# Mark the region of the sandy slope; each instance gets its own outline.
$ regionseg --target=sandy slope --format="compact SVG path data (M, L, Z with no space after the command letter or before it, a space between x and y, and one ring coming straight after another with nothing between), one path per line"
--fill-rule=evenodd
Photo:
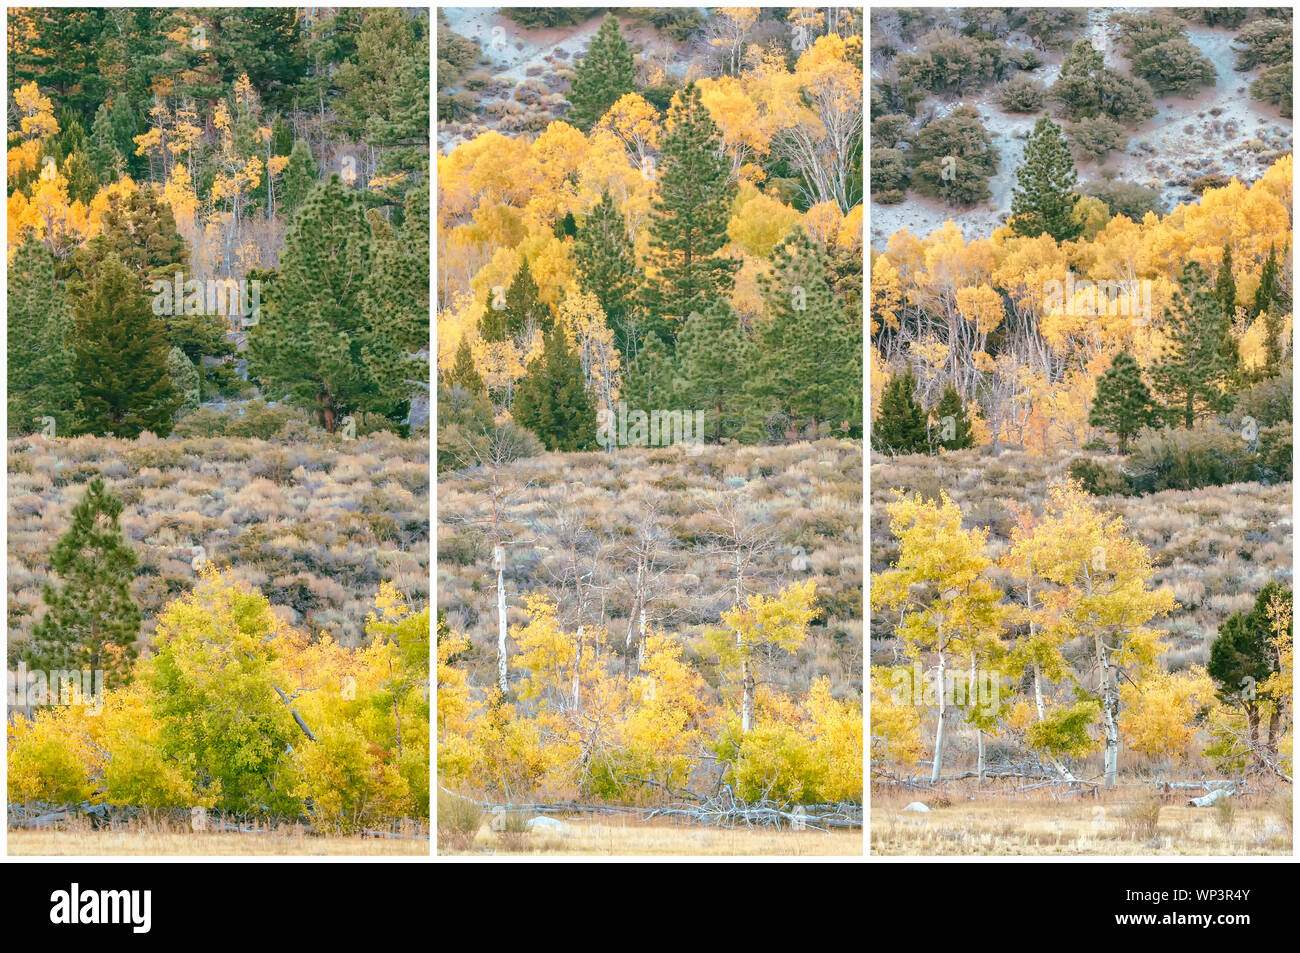
M1187 31L1190 40L1213 62L1218 76L1216 84L1192 99L1176 95L1156 100L1158 115L1130 132L1129 149L1122 155L1111 154L1105 167L1120 180L1159 188L1167 208L1195 198L1186 185L1193 179L1216 171L1252 182L1268 167L1267 153L1292 148L1293 121L1281 117L1278 109L1250 98L1249 86L1262 70L1237 73L1231 45L1237 31L1190 25ZM884 249L890 235L902 228L926 236L951 217L968 239L990 235L1010 208L1015 171L1023 157L1024 137L1032 127L1037 117L1006 114L996 105L992 89L952 102L927 101L920 109L933 109L937 118L944 116L960 105L969 104L977 107L1001 156L999 173L990 180L991 200L963 210L911 193L900 205L888 206L870 203L870 238L875 247ZM1105 54L1107 66L1128 74L1128 62L1118 45L1118 28L1109 21L1120 9L1092 9L1086 37ZM1045 65L1028 74L1049 87L1059 75L1063 53L1047 55ZM1101 168L1092 162L1079 165L1080 180L1084 182L1100 177ZM1231 139L1223 133L1222 123L1234 119L1239 129ZM1245 142L1259 138L1264 148L1257 152L1242 147ZM1030 45L1027 37L1013 33L1008 40L1018 46Z

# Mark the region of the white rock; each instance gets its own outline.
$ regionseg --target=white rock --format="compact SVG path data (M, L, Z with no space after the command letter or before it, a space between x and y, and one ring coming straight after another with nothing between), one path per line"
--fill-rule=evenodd
M912 802L902 809L906 812L911 812L928 813L930 809L924 804L920 802Z
M527 823L530 830L543 830L559 834L566 835L571 832L570 825L553 818L539 816L529 819Z

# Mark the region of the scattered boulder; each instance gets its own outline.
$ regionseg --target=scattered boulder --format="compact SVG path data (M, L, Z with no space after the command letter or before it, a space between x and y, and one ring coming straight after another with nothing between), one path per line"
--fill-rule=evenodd
M530 830L537 831L539 830L566 836L572 832L571 826L564 822L549 817L540 816L528 819L527 824Z
M929 813L930 809L924 804L920 802L912 802L902 809L905 812Z

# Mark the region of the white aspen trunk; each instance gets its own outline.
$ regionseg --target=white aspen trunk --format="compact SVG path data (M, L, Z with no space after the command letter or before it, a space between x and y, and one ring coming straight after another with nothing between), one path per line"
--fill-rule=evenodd
M944 720L946 708L946 702L944 688L945 662L944 652L941 648L938 653L938 662L936 674L936 682L938 702L938 716L936 728L932 772L932 782L936 782L940 779L942 770L942 750L944 731Z
M580 678L584 645L584 625L580 623L577 630L577 646L576 661L572 677L572 686L573 706L575 711L580 710Z
M640 618L639 641L643 644L645 635L644 631L645 609L644 579L645 571L644 561L639 557L637 567L636 590L636 601ZM634 635L637 630L633 621L629 620L625 649L625 671L630 667L631 663ZM642 665L644 653L642 644L637 644L636 649L636 665L638 672Z
M1041 723L1045 717L1043 697L1041 685L1041 673L1039 663L1035 659L1034 666L1034 691L1037 716L1037 720Z
M977 769L978 783L982 786L985 779L985 754L984 731L977 726ZM973 647L970 653L970 677L967 695L967 704L973 707L977 699L976 681L977 675L976 654Z
M637 668L639 672L644 666L645 643L647 634L646 625L646 612L643 600L640 610L639 617L639 638L637 650Z
M1114 788L1117 783L1117 762L1119 742L1116 713L1117 707L1117 695L1113 683L1109 653L1098 634L1095 638L1098 657L1102 667L1103 687L1103 723L1105 739L1104 772L1104 785L1109 788Z
M504 547L499 544L494 547L494 559L497 571L498 652L498 686L503 695L508 689L507 642L508 629L506 611L506 600L504 588Z

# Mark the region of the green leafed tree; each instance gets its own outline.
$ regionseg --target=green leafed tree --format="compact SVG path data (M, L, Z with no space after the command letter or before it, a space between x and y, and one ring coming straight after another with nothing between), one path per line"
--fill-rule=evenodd
M199 794L219 808L232 811L297 813L301 806L290 794L292 749L306 744L305 718L297 725L291 700L273 676L273 666L284 651L285 629L262 594L205 577L196 589L171 603L158 618L153 662L149 672L151 709L159 724L158 742L164 755L188 766Z
M549 450L570 451L590 450L595 446L597 420L595 406L586 390L579 358L569 343L563 327L557 324L547 333L542 353L531 362L517 388L511 412L519 423L533 432Z
M1022 163L1017 172L1017 183L1013 191L1011 211L1011 225L1016 234L1035 238L1044 233L1059 241L1073 240L1081 233L1082 227L1073 214L1076 201L1077 175L1073 159L1060 128L1048 118L1042 117L1036 123L1027 143Z
M43 244L28 235L20 244L9 267L8 279L7 402L9 431L13 434L44 430L48 418L53 418L56 435L75 433L80 423L79 396L76 380L75 354L72 343L72 316L63 286L55 278L55 258Z
M631 51L621 32L617 18L611 13L605 16L583 59L577 62L569 96L572 108L566 118L572 124L585 131L590 129L620 97L634 90L634 65Z
M113 253L100 263L74 305L76 371L84 413L84 428L94 434L108 433L132 439L147 430L164 437L171 432L175 414L184 399L176 392L168 365L169 346L164 322L154 314L135 277Z
M50 556L50 573L58 578L59 584L46 583L42 593L48 610L36 624L22 653L30 668L43 670L84 669L104 672L105 686L119 685L129 680L143 614L129 591L139 563L119 524L124 503L109 491L99 476L93 477L81 499L72 509L70 525L57 541Z
M1127 453L1128 441L1143 428L1158 422L1150 392L1142 378L1141 370L1136 361L1124 350L1115 355L1110 368L1098 379L1095 400L1089 416L1089 425L1104 428L1118 436L1119 453Z

